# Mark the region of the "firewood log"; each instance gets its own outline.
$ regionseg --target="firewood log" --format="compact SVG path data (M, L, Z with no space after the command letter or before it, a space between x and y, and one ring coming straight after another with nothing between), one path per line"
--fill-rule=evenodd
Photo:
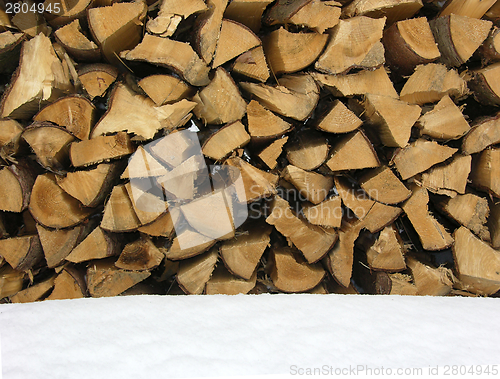
M95 62L100 60L101 56L101 50L93 41L89 40L82 31L79 20L75 20L70 23L56 30L54 34L57 42L62 45L67 52L76 60L86 62Z
M238 22L250 28L254 33L258 33L261 27L261 18L267 6L274 1L269 0L233 0L228 5L224 13L224 17Z
M78 71L78 78L91 100L97 97L103 96L111 85L116 79L118 75L118 70L113 66L105 64L96 63L82 66L79 66Z
M5 167L0 170L0 186L2 189L2 195L0 198L0 210L12 212L21 212L27 208L29 204L33 185L35 181L35 175L32 169L27 164L24 163L20 164L15 164Z
M343 14L348 17L352 17L360 15L377 18L382 16L387 16L389 25L398 20L403 20L411 17L421 9L423 5L421 0L402 0L404 1L388 0L370 1L364 0L354 0L343 9Z

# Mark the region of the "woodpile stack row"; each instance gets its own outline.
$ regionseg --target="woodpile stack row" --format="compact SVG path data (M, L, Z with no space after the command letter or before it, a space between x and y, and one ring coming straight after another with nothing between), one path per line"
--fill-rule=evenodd
M500 284L500 0L423 1L419 0L231 0L172 0L120 2L109 0L47 1L42 5L25 0L28 7L7 3L0 11L0 69L3 92L0 105L0 297L4 303L135 294L340 293L475 296L498 295Z

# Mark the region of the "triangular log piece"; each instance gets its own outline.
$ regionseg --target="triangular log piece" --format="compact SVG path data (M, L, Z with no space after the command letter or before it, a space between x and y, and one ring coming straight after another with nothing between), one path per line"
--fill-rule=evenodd
M119 185L114 187L108 200L105 205L103 217L100 226L105 230L113 232L123 232L136 230L141 224L134 210L132 202L127 192L125 185Z
M167 0L161 2L158 14L154 19L150 18L146 25L146 28L150 33L159 35L162 37L169 37L173 35L179 26L180 22L192 15L207 11L207 6L203 0L186 0L181 3L175 0Z
M180 287L188 294L201 294L204 292L206 284L212 275L218 258L218 249L214 246L210 251L197 256L180 261L176 279Z
M224 12L228 4L228 0L207 0L206 4L209 10L201 15L197 18L193 38L193 44L194 48L198 54L207 65L211 63L216 50L217 43L219 39L223 18Z
M83 241L79 243L65 259L70 262L75 263L79 263L89 261L95 259L102 259L119 255L121 249L121 245L116 237L110 234L107 234L104 230L97 226Z
M250 28L254 33L258 33L261 27L261 19L266 7L274 1L272 0L233 0L228 5L224 13L224 17L238 22Z
M337 141L332 148L330 158L327 160L326 165L330 170L334 172L348 170L353 170L367 168L372 168L380 166L380 162L374 149L371 143L362 131L348 134Z
M249 78L257 80L261 82L266 82L270 75L270 74L263 48L262 46L258 46L244 53L237 58L236 59L232 67L232 72L245 76Z
M138 83L139 87L152 99L157 106L160 106L166 104L171 104L190 97L194 94L193 88L179 78L169 75L162 75L158 74L148 76L142 79Z
M19 292L15 295L9 299L14 303L27 303L34 302L39 300L47 294L54 286L55 276L50 276L50 277L27 288Z
M358 187L353 186L347 179L339 176L336 176L334 179L336 189L340 196L344 205L352 211L356 216L360 220L364 218L368 213L375 203L375 201L371 199L365 191Z
M462 141L462 152L467 155L478 153L490 146L500 143L500 113L491 118L485 119L474 125L470 132L466 135Z
M159 266L164 258L164 254L154 245L150 238L146 237L141 237L140 239L130 243L125 246L118 259L115 263L115 266L121 269L133 271L133 270L140 271L151 270Z
M87 38L82 31L80 24L80 20L76 19L70 23L54 31L54 35L57 42L61 44L68 53L76 60L86 62L95 62L100 60L101 56L100 48L92 41Z
M468 83L473 92L474 98L482 104L496 106L500 105L500 83L498 79L498 76L500 72L500 64L498 62L473 72L473 79Z
M458 194L464 194L467 186L469 175L471 171L471 164L472 160L471 156L465 156L458 154L453 157L450 163L446 164L438 165L421 174L420 177L417 177L421 184L431 192L452 197L456 196Z
M364 15L365 16L377 18L385 15L388 19L386 23L391 24L396 21L403 20L410 18L420 10L423 7L422 0L380 0L376 1L366 0L355 0L343 8L343 16L348 17L352 17Z
M89 97L92 101L95 97L99 97L103 96L111 85L116 79L118 75L118 70L113 66L106 64L96 63L98 64L93 64L78 66L78 78Z
M277 160L281 154L284 146L288 142L288 137L284 137L278 139L273 142L256 155L272 170L277 166Z
M404 270L406 268L403 244L395 225L385 227L381 232L379 236L371 246L366 246L366 250L367 262L372 270L378 270L390 272L395 272Z
M407 257L407 264L411 271L417 290L416 295L425 296L445 296L452 290L454 278L450 269L443 267L434 268L424 264L411 257Z
M334 196L316 205L311 204L306 202L302 204L302 211L306 219L312 224L327 228L339 228L341 224L343 213L341 205L341 196Z
M362 120L343 103L338 99L333 102L331 107L328 111L325 116L323 116L316 126L317 130L333 133L347 133L355 130L363 124Z
M205 156L216 161L220 161L234 150L244 146L250 142L250 136L246 131L245 126L240 121L236 121L219 129L206 140L202 148L202 151Z
M15 164L1 168L0 170L0 185L2 196L0 196L0 210L11 212L21 212L27 208L29 204L33 185L36 179L35 174L31 168L24 164Z
M22 271L26 271L30 269L43 259L43 250L38 235L28 235L20 237L14 237L0 240L0 254L10 266L16 270Z
M497 198L500 198L500 148L486 149L477 157L473 163L473 168L470 177L474 186L487 191Z
M79 298L84 298L87 294L87 289L83 273L71 266L65 266L63 270L57 276L54 281L54 287L51 293L47 298L47 300L76 299Z
M205 293L209 295L213 295L217 294L228 295L246 294L255 287L257 278L257 272L255 271L250 279L243 279L232 274L225 268L222 263L215 268L211 277L206 284Z
M322 165L328 157L329 147L327 140L323 135L312 130L305 130L296 134L291 142L286 146L287 158L291 164L305 170L312 170L316 169Z
M330 176L326 176L313 172L309 172L292 165L288 165L281 174L283 178L294 185L298 189L300 194L308 201L312 202L314 204L319 204L326 198L333 185L333 178Z
M359 182L361 187L366 191L369 196L379 202L390 204L397 204L407 199L412 194L401 181L397 177L390 168L383 166L382 167L375 169L369 171L360 178Z
M276 138L286 133L292 129L291 123L290 124L263 107L259 102L252 100L247 106L246 113L247 111L248 131L253 140L272 139Z

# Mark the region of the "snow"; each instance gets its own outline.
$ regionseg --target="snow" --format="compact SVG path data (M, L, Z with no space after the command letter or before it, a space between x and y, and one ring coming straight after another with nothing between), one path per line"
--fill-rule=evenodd
M292 369L322 367L345 368L356 364L374 368L381 367L403 368L451 365L490 365L499 363L500 352L498 319L500 304L499 299L477 298L322 295L241 295L237 296L141 296L53 301L30 304L0 304L1 359L4 378L178 378L290 374Z

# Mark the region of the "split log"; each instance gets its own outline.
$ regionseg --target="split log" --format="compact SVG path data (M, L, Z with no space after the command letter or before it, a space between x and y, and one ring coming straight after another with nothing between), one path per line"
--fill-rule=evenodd
M110 136L101 136L88 140L73 143L70 147L70 158L73 166L76 167L88 166L94 164L100 163L107 160L122 158L133 153L134 149L129 136L124 132L120 132Z
M170 75L152 75L141 79L138 83L139 87L146 93L148 97L152 99L157 106L175 103L183 99L187 99L193 95L193 88L180 79Z
M220 34L223 19L223 15L228 3L228 0L207 0L207 6L209 10L196 19L196 26L194 31L193 44L195 49L198 54L207 65L210 64L213 59Z
M324 52L319 58L315 65L316 70L329 74L341 74L346 72L353 68L374 68L380 66L385 62L384 55L384 50L380 40L382 37L386 18L374 19L367 17L361 16L342 20L338 24L333 35Z
M103 96L111 85L116 79L118 75L118 71L115 67L110 65L97 63L78 67L78 78L82 85L82 86L92 101L95 97L99 97Z
M347 17L366 16L376 18L386 16L388 25L393 23L393 22L410 18L421 9L423 5L421 0L405 0L401 1L395 0L380 0L376 1L364 0L355 0L343 8L343 15Z
M245 26L237 22L230 20L223 20L212 65L213 68L216 68L251 49L261 45L260 39L249 29Z
M228 155L234 150L244 146L250 142L250 135L246 132L245 127L240 121L236 121L221 128L211 135L205 142L202 148L203 154L207 157L219 161Z
M402 207L417 233L424 249L434 251L439 250L443 250L449 247L453 244L453 238L446 230L429 212L428 208L429 196L427 190L423 188L413 184L411 197L404 203Z
M474 126L462 141L462 153L468 155L478 153L492 145L500 143L500 113L491 118L482 120Z
M259 153L257 155L272 171L277 165L277 160L281 154L284 146L288 142L288 137L283 137L285 138L280 138L271 143L270 145L265 148Z
M301 121L305 120L311 113L317 104L319 97L319 91L317 86L312 77L307 74L297 74L293 75L287 75L280 78L278 86L270 86L262 84L243 82L239 84L242 88L256 98L263 105L270 110L286 117L290 117L296 120Z
M125 246L118 259L115 263L115 266L121 269L133 271L140 271L151 270L159 266L164 258L164 254L154 245L150 238L142 237L138 240L130 243Z
M254 33L258 33L261 27L261 19L266 7L274 1L271 0L233 0L228 5L224 13L224 17L238 22L250 28Z
M321 166L325 162L328 157L329 149L328 143L325 137L316 132L308 130L303 130L295 135L293 140L286 146L287 158L291 164L305 170L314 170Z
M54 287L51 293L47 298L47 300L65 299L72 299L81 298L85 297L87 290L85 281L83 277L83 274L73 267L69 266L65 266L64 268L55 279L54 283Z
M423 139L419 139L404 148L400 150L393 159L396 168L400 174L403 180L405 180L422 172L439 163L443 162L452 156L459 149L456 149L440 145L433 141L428 141Z
M479 49L479 53L481 57L483 65L484 66L489 64L500 60L500 30L497 26L493 26L488 37L487 38Z
M440 53L427 20L424 16L417 18L396 22L384 31L383 41L385 52L385 60L392 70L403 75L411 75L416 67L416 66L433 62L440 57Z
M490 233L486 224L489 213L488 201L484 198L471 194L466 194L462 195L459 195L453 198L447 198L442 200L437 203L438 209L460 224L466 227L485 241L490 241Z
M0 186L2 189L2 195L0 198L0 210L11 212L21 212L28 207L33 185L35 181L35 175L31 168L25 164L5 166L0 171Z
M79 20L75 20L70 23L56 30L54 33L56 40L72 57L78 61L89 62L95 62L100 60L101 56L100 48L92 41L88 39L82 31Z
M330 158L327 160L326 165L330 170L334 172L346 170L353 170L367 168L371 168L380 166L380 162L374 149L371 143L362 131L348 134L337 141L332 148Z
M356 114L349 109L344 103L337 99L333 103L329 109L316 125L316 128L321 131L339 134L352 132L358 128L363 124L362 120L358 118Z
M101 259L113 256L117 256L120 252L121 245L114 236L109 235L98 226L77 245L73 249L70 254L66 256L65 260L74 263L79 263L89 261L95 259Z
M465 81L458 74L454 69L448 70L445 65L430 63L429 64L417 66L415 71L408 80L401 91L400 99L409 103L422 105L428 103L432 103L438 101L447 95L454 99L457 99L465 95L467 89Z
M406 268L403 244L401 238L394 225L384 228L374 243L370 246L365 247L366 249L367 262L371 270L380 270L390 272L395 272L404 270Z
M169 170L149 153L143 146L140 144L136 150L128 160L127 166L120 178L123 179L129 179L148 178L162 176L168 174Z
M302 212L309 223L326 228L340 228L343 215L343 211L341 205L341 200L340 196L333 196L316 205L311 204L306 202L302 203Z
M344 205L352 211L358 219L362 220L369 212L374 205L375 201L371 199L365 191L357 187L353 187L349 181L345 178L338 176L337 175L334 179L336 189L340 196Z
M286 292L305 292L317 286L325 276L325 272L320 263L311 264L306 262L296 250L288 247L272 247L270 255L270 260L271 264L270 271L270 276L274 285L280 290Z
M427 112L420 117L416 125L420 130L420 135L427 135L432 138L445 141L455 139L459 139L469 131L470 127L468 123L465 119L459 107L458 108L448 95L446 95L436 104L432 110Z
M328 34L308 33L292 33L281 27L267 35L263 42L265 55L269 64L271 71L276 75L284 73L291 73L299 71L307 67L317 60L326 45L328 38Z
M232 275L223 265L220 265L215 268L211 277L206 284L205 293L209 295L221 294L226 295L246 294L254 288L256 284L257 275L256 270L253 274L252 277L248 280Z
M159 216L156 220L149 224L139 227L138 230L139 232L155 237L164 237L171 238L175 230L175 224L177 226L180 215L180 211L174 208Z
M192 15L207 11L207 6L203 0L191 0L180 3L174 0L168 0L166 1L162 1L160 5L158 14L155 19L151 19L146 23L146 28L150 33L159 35L162 37L169 37L173 35L179 26L180 22Z
M463 156L458 154L453 157L450 163L436 166L416 177L420 181L422 185L430 191L442 195L446 195L454 198L457 194L465 194L466 187L471 169L472 158L469 156Z
M408 275L402 274L400 273L388 274L389 284L389 292L386 294L395 295L407 295L414 296L417 294L418 290L414 283L412 283L412 278Z
M292 165L286 166L281 175L283 178L295 186L299 192L306 200L311 202L314 204L319 204L326 198L333 185L333 178L330 176L326 176L313 172L309 172Z
M59 10L55 9L56 0L50 0L45 3L45 9L49 9L50 5L52 5L52 11L45 11L44 15L47 20L51 25L55 27L67 24L76 19L84 19L86 16L86 12L92 5L92 0L81 0L69 2L65 2L59 3Z
M106 203L103 216L101 223L101 228L108 231L115 232L123 232L136 230L141 224L134 210L131 199L129 197L125 185L119 185L114 187L108 200Z
M16 162L14 157L20 152L21 146L21 136L24 129L22 125L15 120L7 119L0 119L0 158L6 161Z
M337 233L333 230L327 230L317 226L310 224L305 220L296 216L292 211L287 201L276 195L271 206L271 214L267 217L266 222L271 225L274 225L277 230L283 235L288 238L291 243L300 250L309 263L313 263L317 262L325 256L337 240Z
M409 257L407 260L407 264L411 271L417 291L416 295L425 296L444 296L450 293L452 289L454 277L450 269L443 267L434 268L424 264L413 258Z
M395 222L397 218L401 215L402 209L398 207L386 205L378 202L375 202L361 222L361 227L364 227L372 233L376 233L380 231L389 225Z
M500 197L500 148L486 149L480 154L474 162L470 177L473 185L490 193L496 197Z
M201 119L207 124L224 124L239 120L244 116L246 108L246 104L242 97L236 85L231 77L224 69L219 67L216 71L214 77L210 83L196 94L192 99L197 105L193 111L197 117Z
M442 16L454 14L462 16L465 16L479 19L494 5L496 1L494 0L448 0L444 5L439 15Z
M232 67L232 72L263 82L265 82L270 78L270 74L263 48L262 46L258 46L244 53L237 58L236 59Z
M142 22L146 15L147 7L146 1L141 0L128 3L115 3L109 6L94 8L89 9L87 17L90 30L95 40L99 45L103 55L109 62L114 64L118 63L118 55L121 51L133 48L139 43L142 33Z
M390 168L383 166L382 167L375 169L369 171L360 178L359 182L362 189L372 198L379 202L389 204L398 204L410 197L411 193L401 181L397 177Z
M2 98L0 106L0 117L8 117L16 119L29 119L36 113L39 107L55 100L63 94L73 90L68 73L64 72L62 64L55 53L49 39L41 33L29 41L25 41L22 48L19 66L12 78L12 82Z
M291 130L292 126L279 117L275 115L270 111L266 109L256 101L252 100L247 106L246 110L248 123L248 131L253 140L272 139L279 137Z
M81 140L84 140L89 138L90 131L94 125L95 121L95 106L83 96L69 96L60 99L49 105L44 108L33 117L33 120L41 122L51 122L62 127L64 127L76 137Z
M492 26L492 22L455 14L451 14L443 16L431 21L430 24L434 37L438 45L441 55L441 61L448 66L457 67L465 63L481 45L487 37Z
M168 38L164 38L146 34L141 43L136 46L133 50L124 51L120 54L121 58L132 61L142 61L168 68L174 71L193 86L206 86L210 81L208 76L209 68L198 56L189 44L172 40Z
M195 257L183 260L180 262L178 271L176 277L176 279L182 289L189 294L202 294L208 281L212 275L218 258L218 251L215 247L208 252Z
M12 296L19 292L23 288L23 284L25 273L17 270L12 269L9 265L5 265L2 267L0 267L0 296L3 298Z
M160 249L164 254L166 258L173 261L186 259L194 257L204 252L214 245L217 241L214 239L206 236L187 227L176 231L176 237L173 239L172 244L168 250Z
M381 141L385 146L392 147L405 147L410 139L412 127L421 115L421 108L417 105L411 105L403 101L398 100L391 97L385 96L366 94L363 104L365 111L364 116L368 121L369 125L375 128Z
M40 122L36 121L23 131L22 137L29 145L36 155L38 163L43 167L53 172L61 173L67 170L69 165L69 152L70 144L75 141L75 137L70 132L64 128L55 126L48 122Z
M500 63L495 63L493 64L473 72L473 77L469 84L470 87L476 100L482 104L496 106L500 105L500 88L498 82L498 74L500 71Z
M0 256L4 258L10 265L13 269L20 271L27 271L31 269L43 259L43 252L38 235L28 235L26 236L9 238L0 240Z
M103 297L116 296L152 275L149 271L126 271L115 267L112 260L101 260L99 261L91 262L87 271L87 281L89 294L93 297Z
M453 249L455 263L455 267L458 272L458 277L462 285L467 291L475 293L489 295L495 293L500 290L500 253L492 248L486 243L477 238L466 227L461 227L454 232L455 243Z
M383 95L398 98L398 95L394 88L392 83L387 74L386 69L382 67L375 70L363 70L354 74L342 75L327 75L317 73L313 74L314 79L322 86L326 87L334 96L341 97L348 97L358 95L363 95L367 93L378 95Z
M17 293L13 296L11 298L12 303L28 303L38 301L46 295L54 286L55 276L51 276L44 280Z
M5 74L10 74L14 71L18 64L22 43L26 39L25 34L21 33L13 33L10 31L6 31L0 34L0 73Z

